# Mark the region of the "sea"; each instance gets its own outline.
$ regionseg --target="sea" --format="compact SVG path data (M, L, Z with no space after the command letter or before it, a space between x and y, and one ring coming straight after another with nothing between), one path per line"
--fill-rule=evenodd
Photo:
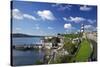
M41 50L28 50L24 51L22 50L18 50L12 49L12 63L14 66L18 66L29 65L35 65L36 63L37 62L43 60L44 54L45 53ZM12 40L12 45L24 45L22 44L28 45L39 44L43 43L41 41L42 37L13 37Z

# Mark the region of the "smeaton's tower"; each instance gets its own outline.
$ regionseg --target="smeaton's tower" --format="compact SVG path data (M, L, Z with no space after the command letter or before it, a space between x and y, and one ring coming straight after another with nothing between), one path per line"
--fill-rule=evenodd
M86 32L85 34L84 24L81 24L81 28L80 31L82 34L82 38L86 38Z
M84 33L84 24L81 24L81 27L80 32L83 33Z

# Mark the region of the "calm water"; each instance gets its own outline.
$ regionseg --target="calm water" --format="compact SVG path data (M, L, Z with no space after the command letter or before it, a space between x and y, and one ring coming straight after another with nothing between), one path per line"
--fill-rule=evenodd
M30 50L24 51L14 50L13 48L13 65L29 65L34 64L37 62L35 61L42 60L43 60L44 52L40 50ZM13 45L16 45L29 44L27 45L32 44L40 44L41 42L41 38L39 37L31 37L29 38L13 38Z
M29 44L27 45L31 44L29 45L34 44L41 44L42 42L41 41L42 37L24 37L20 38L13 38L13 42L12 40L13 44L14 45L18 45Z

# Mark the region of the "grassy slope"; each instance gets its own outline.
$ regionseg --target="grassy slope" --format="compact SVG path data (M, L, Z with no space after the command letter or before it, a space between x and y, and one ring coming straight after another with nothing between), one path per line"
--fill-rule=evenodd
M81 62L86 61L87 61L87 60L91 53L91 48L89 43L86 39L82 41L80 48L75 58L74 57L75 61Z

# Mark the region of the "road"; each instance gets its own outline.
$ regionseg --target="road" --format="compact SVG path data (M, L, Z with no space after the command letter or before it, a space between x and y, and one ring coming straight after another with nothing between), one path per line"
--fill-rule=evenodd
M87 38L90 40L92 47L93 51L90 57L90 61L97 61L97 37L90 33L91 34L87 34Z
M51 61L54 62L56 57L57 51L57 49L52 49L50 59L48 62L49 65L51 62Z

